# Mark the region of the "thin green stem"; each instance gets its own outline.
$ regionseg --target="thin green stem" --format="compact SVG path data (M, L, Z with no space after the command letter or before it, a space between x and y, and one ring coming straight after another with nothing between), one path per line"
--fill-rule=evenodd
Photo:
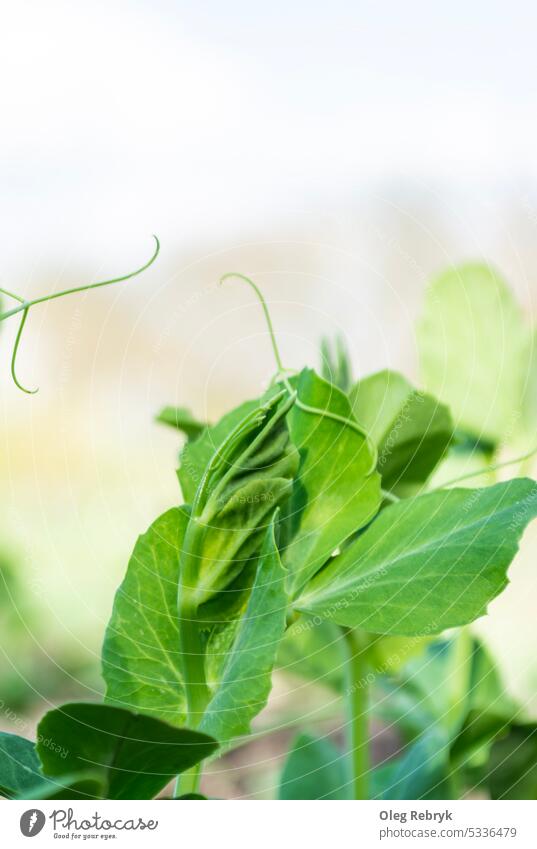
M23 298L16 294L4 288L0 288L0 293L2 293L20 302L20 303L24 303L24 298Z
M16 295L8 293L13 297L20 301L20 305L5 312L0 315L0 321L4 320L20 312L38 304L42 303L73 294L98 288L129 280L146 270L155 262L160 250L160 243L158 237L154 235L156 246L151 258L142 266L127 274L114 278L67 289L59 292L52 293L30 300L26 300Z
M210 698L210 693L205 676L205 652L198 617L197 607L193 600L193 595L198 567L198 561L204 530L194 517L189 523L183 544L183 553L177 599L181 667L187 703L187 719L190 728L198 728ZM199 783L202 767L200 763L192 772L177 778L175 796L195 791Z
M483 469L469 472L443 483L440 487L430 490L430 492L446 488L460 482L494 472L510 466L522 463L534 457L537 453L537 445L533 449L515 458L488 466Z
M369 652L370 640L369 635L358 630L345 629L344 633L347 645L347 695L349 714L349 752L352 770L352 798L358 800L364 800L369 798L369 781L370 763L369 740L369 681L368 676L370 672L369 663Z
M22 316L16 336L11 361L11 373L15 384L19 389L28 394L33 394L39 390L28 390L19 381L16 374L16 360L22 334L28 315L29 311L33 306L68 295L110 285L128 280L140 274L152 265L156 259L160 250L160 244L158 238L154 236L156 244L155 251L149 260L141 267L125 275L107 280L76 287L39 297L31 300L27 300L8 290L0 288L1 292L18 301L19 305L0 314L0 322L22 312Z
M194 728L199 725L209 698L209 692L206 681L204 649L199 625L197 605L194 600L194 594L199 564L199 557L205 529L195 518L191 518L184 538L180 582L178 587L177 604L178 609L181 655L189 721L190 727Z
M260 290L253 280L242 273L236 272L229 272L220 277L220 284L227 280L235 278L240 279L248 284L256 294L261 304L264 313L275 358L277 365L278 371L284 371L284 368L279 351L273 326L270 314L264 298Z
M199 792L199 788L202 772L202 761L193 767L191 771L184 773L176 777L174 796L175 799L188 794L194 794Z

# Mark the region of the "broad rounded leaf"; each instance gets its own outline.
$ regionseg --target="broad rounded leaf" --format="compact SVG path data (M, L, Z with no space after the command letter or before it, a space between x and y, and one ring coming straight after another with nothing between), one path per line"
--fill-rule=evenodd
M180 662L180 645L177 603L179 564L188 517L186 510L174 507L158 518L144 535L139 537L130 560L126 575L116 594L111 618L108 625L102 652L103 675L107 686L106 701L132 710L140 710L174 725L183 725L185 718L185 699Z
M469 264L447 270L431 284L426 295L424 313L416 331L425 387L450 407L457 428L468 431L475 436L499 442L505 433L512 430L521 413L523 383L527 369L526 350L528 331L524 324L521 311L508 287L496 271L485 265Z
M453 426L450 413L447 407L428 394L415 390L401 374L386 369L367 377L357 383L349 394L354 417L374 441L378 449L378 470L382 477L383 488L396 489L402 485L413 485L425 482L447 450L453 435Z

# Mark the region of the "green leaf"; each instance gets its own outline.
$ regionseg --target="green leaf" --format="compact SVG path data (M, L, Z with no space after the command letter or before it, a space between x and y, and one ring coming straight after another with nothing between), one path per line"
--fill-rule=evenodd
M400 373L384 370L363 379L356 384L349 395L353 413L360 426L371 436L378 449L378 467L384 488L397 490L402 485L417 485L425 482L446 452L453 435L453 425L448 408L429 395L415 390Z
M284 766L280 781L279 800L338 800L349 799L351 782L349 766L346 757L326 738L317 738L308 734L301 734L295 739Z
M491 798L521 800L526 799L537 800L537 725L533 724L513 726L509 735L495 743L493 747L490 761L487 767L489 785Z
M349 391L352 385L352 367L349 352L344 339L341 335L337 335L334 339L331 340L325 336L321 341L320 349L321 357L321 374L324 379L336 386L346 393Z
M223 743L231 738L248 732L250 722L266 704L271 687L271 677L279 645L285 630L287 603L285 587L285 573L281 565L272 524L267 531L258 566L255 580L246 609L235 630L233 643L226 652L219 681L213 682L214 694L206 709L200 728Z
M371 471L374 458L366 438L344 423L318 414L304 411L295 405L288 414L288 423L292 441L299 451L300 464L290 500L283 508L285 548L282 559L290 574L289 589L295 594L318 570L341 544L373 518L379 509L381 500L379 474ZM347 397L338 389L317 376L314 371L305 368L295 383L299 399L306 405L328 411L344 418L353 419Z
M162 409L156 417L156 421L170 426L184 433L189 441L196 440L207 427L207 424L195 419L187 408L166 406Z
M162 515L139 540L132 555L127 574L117 593L103 648L103 674L107 684L106 701L111 704L142 712L179 726L184 722L186 710L184 686L180 655L179 615L177 607L177 589L179 577L179 560L188 516L184 509L175 508ZM285 575L273 539L273 525L268 530L263 557L254 562L258 573L249 597L226 628L217 625L207 634L205 664L212 675L213 698L209 706L211 724L221 739L246 732L249 722L264 705L270 688L270 675L279 643L284 631L287 599L283 585ZM228 589L226 594L235 595L234 590ZM215 659L210 652L218 653Z
M42 778L40 762L36 752L34 743L17 735L4 732L0 732L0 794L6 796L13 797L23 793L34 785Z
M299 459L290 442L284 416L293 400L284 389L250 411L221 443L218 451L213 453L198 485L192 507L168 511L138 540L125 579L118 591L103 650L103 672L107 685L106 702L137 709L179 726L185 721L186 693L202 693L196 704L196 726L210 696L205 683L208 650L214 647L214 633L230 621L224 633L231 639L236 626L250 592L262 542L279 501L291 490L291 477ZM246 714L255 715L262 705L260 682L268 688L270 680L261 664L259 680L250 694L246 688L244 715L237 711L234 722L242 728ZM261 621L264 628L285 621L285 599L281 601L277 619ZM234 723L222 714L222 737ZM275 654L277 646L266 646L265 660ZM261 590L257 584L250 603L256 605ZM249 622L248 637L253 638L256 631ZM192 447L204 441L202 436ZM272 593L280 586L275 582Z
M382 511L370 527L341 554L333 559L307 587L295 604L298 610L322 616L340 625L363 628L374 633L409 635L427 635L470 622L486 612L487 604L503 590L507 583L506 572L518 549L518 542L525 527L537 513L537 483L527 479L515 479L486 489L455 489L436 492L399 502Z
M452 745L451 755L453 763L471 766L484 766L488 760L492 743L498 738L507 735L511 724L518 712L516 704L505 690L498 671L490 654L482 643L475 641L472 660L472 672L469 687L467 714L464 723Z
M179 575L179 562L189 515L184 508L174 508L161 515L138 540L130 559L126 575L116 594L111 618L107 628L102 654L103 674L107 686L106 702L134 710L141 710L145 713L177 726L184 724L186 705L180 661L180 644L177 602Z
M470 264L449 269L433 282L426 293L424 316L416 329L423 377L426 388L449 406L457 426L477 436L499 442L505 434L511 431L521 411L523 382L526 374L526 348L528 331L524 324L520 308L502 278L489 266Z
M91 770L73 774L68 774L55 778L42 777L41 780L19 793L17 799L31 800L36 799L67 799L71 800L96 799L102 799L106 791L103 775Z
M151 799L177 774L189 769L214 752L217 747L216 741L204 734L184 728L178 729L158 720L108 705L89 703L74 703L65 705L46 714L39 724L37 751L45 773L48 777L64 776L91 768L101 773L105 787L105 797L112 799Z

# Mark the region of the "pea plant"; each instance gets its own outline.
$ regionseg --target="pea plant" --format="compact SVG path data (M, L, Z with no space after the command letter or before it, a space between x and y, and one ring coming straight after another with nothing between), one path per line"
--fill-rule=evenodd
M421 334L427 393L416 389L400 374L386 370L354 382L343 345L324 342L322 374L308 367L297 373L284 368L268 308L257 285L242 274L227 275L222 280L238 279L250 286L263 309L275 360L275 374L265 394L228 412L214 426L198 421L185 408L166 408L158 417L187 435L177 472L184 503L166 510L138 539L114 603L102 650L105 704L73 703L49 712L39 724L37 745L13 735L1 735L0 783L6 796L29 797L152 798L175 776L174 798L199 798L203 763L245 740L253 720L266 705L276 666L328 681L347 701L349 738L343 754L328 740L302 733L292 747L281 777L279 798L451 798L480 776L488 793L501 795L489 766L503 744L518 756L521 735L529 744L523 750L531 759L532 729L503 693L498 672L484 647L467 628L507 586L507 571L526 525L537 515L537 483L524 477L468 487L469 475L496 475L504 465L528 460L533 451L509 461L499 456L501 416L487 406L483 378L475 377L482 420L474 418L456 380L434 384L439 365L437 321L445 321L448 313L441 299L453 297L453 285L434 286ZM369 718L372 711L398 726L405 746L385 764L371 765ZM446 475L461 456L485 458L477 467ZM447 339L459 357L461 324L454 322ZM468 364L462 354L454 366L464 378Z

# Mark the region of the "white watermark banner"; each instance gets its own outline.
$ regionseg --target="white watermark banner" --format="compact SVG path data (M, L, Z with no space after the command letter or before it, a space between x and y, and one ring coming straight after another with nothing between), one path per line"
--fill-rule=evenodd
M512 847L534 849L537 845L536 802L497 801L419 802L301 802L147 801L44 801L33 804L26 802L6 802L0 806L2 847L28 846L30 839L36 848L75 842L80 844L157 847L232 847L236 849L301 847L329 849L337 845L350 849L370 849L377 846L426 847Z

